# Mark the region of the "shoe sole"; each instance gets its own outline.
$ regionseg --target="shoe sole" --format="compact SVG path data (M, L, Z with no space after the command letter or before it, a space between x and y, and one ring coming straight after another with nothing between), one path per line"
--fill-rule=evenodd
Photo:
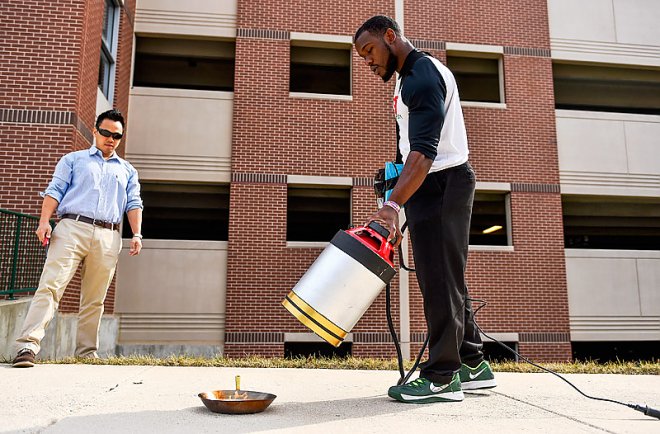
M402 394L397 396L398 395L388 395L392 398L398 401L405 403L417 403L422 404L426 403L443 402L458 402L463 401L464 395L462 391L456 392L448 392L436 395L419 396Z
M465 390L491 389L497 386L496 379L490 379L488 380L472 381L461 383L461 389Z
M11 367L20 368L34 367L35 363L28 361L20 361L22 362L17 362L11 365L13 366Z

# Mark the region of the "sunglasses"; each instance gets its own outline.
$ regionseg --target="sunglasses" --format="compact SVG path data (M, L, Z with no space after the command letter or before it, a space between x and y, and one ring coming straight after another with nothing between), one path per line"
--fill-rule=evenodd
M119 140L122 139L123 135L122 133L113 133L105 129L99 128L97 130L102 136L107 137L111 137L115 140Z

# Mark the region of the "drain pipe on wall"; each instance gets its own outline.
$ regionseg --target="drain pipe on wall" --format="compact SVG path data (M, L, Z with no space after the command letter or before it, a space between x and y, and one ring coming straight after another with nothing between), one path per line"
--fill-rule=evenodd
M411 346L410 317L409 296L409 272L400 267L399 274L399 303L400 333L399 337L400 341L402 356L405 360L410 360ZM405 263L409 263L408 254L408 237L407 230L404 234L401 246L402 251L406 257ZM399 215L400 226L404 224L406 220L404 211L402 210Z
M411 345L410 320L409 295L409 272L400 267L399 274L399 304L400 332L399 337L401 348L402 357L408 361L410 358ZM404 0L395 0L395 19L399 25L402 33L404 29ZM403 239L401 245L402 250L407 260L409 251L408 246L408 236L404 233ZM401 226L406 222L405 213L402 209L399 214L399 220Z

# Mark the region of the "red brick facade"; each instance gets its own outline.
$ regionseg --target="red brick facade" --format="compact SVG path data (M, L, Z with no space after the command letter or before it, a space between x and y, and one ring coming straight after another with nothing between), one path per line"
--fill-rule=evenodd
M309 332L279 304L320 252L320 248L286 248L287 175L339 176L355 179L351 195L353 224L361 224L375 209L374 194L364 181L395 155L395 124L389 107L394 86L371 73L353 49L351 53L352 100L301 99L289 96L289 66L290 32L299 32L352 36L362 21L375 14L395 15L394 0L356 1L266 0L257 2L238 0L233 117L226 312L225 355L260 354L282 356L285 333ZM571 358L551 62L546 0L500 0L492 2L458 2L454 0L405 0L404 9L405 36L444 61L446 42L504 46L505 108L465 107L471 157L478 181L511 183L512 251L472 251L468 260L468 280L472 296L487 300L490 305L479 313L478 322L489 333L519 333L521 354L540 360L566 360ZM0 82L0 207L33 214L39 213L41 199L37 194L45 188L57 160L68 151L89 147L94 120L104 1L65 0L51 4L33 0L4 0L0 7L1 43ZM354 356L392 357L395 353L386 328L384 292L354 328ZM127 114L136 0L126 0L121 12L114 106ZM410 307L413 356L419 348L426 327L415 277L410 278ZM77 312L79 295L75 281L65 294L60 311ZM392 312L396 328L399 324L399 291L397 277L392 287ZM114 310L114 285L106 301L106 314Z
M394 2L367 4L351 2L272 1L256 3L239 1L238 29L272 30L273 38L241 37L237 38L232 172L281 175L279 183L263 184L232 183L227 294L226 355L235 356L247 353L282 354L282 332L308 332L278 304L322 249L286 249L286 174L368 177L386 160L393 158L395 137L389 104L392 92L391 83L385 85L368 71L354 51L352 57L352 101L330 101L289 98L288 91L289 44L285 32L302 32L352 35L361 22L376 12L393 16ZM404 2L406 36L431 49L448 42L505 46L504 60L506 109L465 107L472 161L479 181L512 183L511 205L514 252L472 252L469 259L468 279L473 297L486 299L490 305L479 314L479 322L487 332L518 332L522 354L542 360L570 360L570 349L557 152L554 127L554 105L546 2L542 1L500 1L470 6L450 1L408 1ZM354 329L353 355L390 357L395 353L387 332L383 293ZM419 338L412 351L418 351L426 327L415 277L410 280L411 333ZM360 224L374 209L374 198L370 187L352 188L353 223ZM398 288L395 282L392 289L392 311L396 327L399 323ZM239 332L248 330L270 343L251 343ZM446 51L434 49L434 54L444 61Z

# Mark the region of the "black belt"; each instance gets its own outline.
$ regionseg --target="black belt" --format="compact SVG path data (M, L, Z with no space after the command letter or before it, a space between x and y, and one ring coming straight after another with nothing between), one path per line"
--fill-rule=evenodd
M65 214L60 217L63 219L71 219L102 227L108 229L119 231L119 224L116 224L99 220L93 219L82 215L70 214Z

